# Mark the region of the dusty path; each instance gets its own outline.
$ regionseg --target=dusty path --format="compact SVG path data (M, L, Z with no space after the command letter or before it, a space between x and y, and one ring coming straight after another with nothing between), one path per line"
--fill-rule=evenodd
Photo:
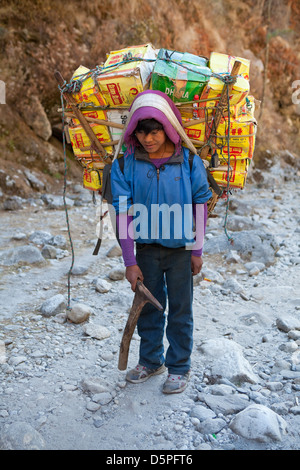
M229 232L234 235L235 244L223 251L224 235L221 216L210 219L205 242L206 252L202 277L195 279L194 309L195 315L195 335L191 381L185 393L166 397L161 392L164 375L151 378L148 382L139 385L125 384L125 373L117 370L118 348L133 295L126 280L111 281L109 274L113 268L124 268L121 257L107 257L108 250L115 245L109 224L99 257L92 257L95 238L95 209L91 202L74 205L69 211L75 254L75 264L85 268L81 275L71 277L71 304L79 302L89 305L95 311L88 322L107 327L111 336L100 340L84 334L83 325L64 321L64 313L48 317L41 315L39 309L43 302L57 294L67 295L67 275L71 259L70 252L40 264L0 266L0 317L2 354L0 364L0 448L26 448L106 450L181 450L186 452L198 449L298 449L300 441L300 377L299 332L300 291L299 188L294 180L284 185L284 177L293 173L290 169L283 170L278 167L270 176L271 185L262 188L249 184L244 192L232 195L228 224ZM30 243L27 237L36 230L43 230L52 234L66 236L64 210L49 210L38 202L34 205L26 204L23 210L1 212L0 252ZM216 378L212 373L210 355L199 348L203 341L222 338L242 347L241 356L257 379L255 384L248 380L234 384L225 370ZM262 405L275 413L280 424L278 434L274 431L254 436L254 431L246 437L231 429L232 422L241 410L241 399L248 405ZM252 247L246 258L247 245L240 246L243 233L248 240L261 230L265 235L260 246ZM295 324L288 333L278 327L277 319L287 315L295 319ZM130 347L129 367L136 365L139 341L135 334ZM109 282L110 290L100 294L94 287L99 278ZM221 202L216 213L225 214ZM29 444L24 443L24 434L30 435ZM228 409L228 396L235 400ZM257 267L247 265L247 261L255 261ZM216 350L211 353L219 360Z

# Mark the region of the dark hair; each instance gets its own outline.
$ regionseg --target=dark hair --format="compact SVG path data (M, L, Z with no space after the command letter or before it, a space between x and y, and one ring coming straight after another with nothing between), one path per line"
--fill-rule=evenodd
M145 132L145 134L148 134L154 130L162 130L164 129L162 124L153 118L149 119L146 119L138 121L138 123L136 127L135 132Z

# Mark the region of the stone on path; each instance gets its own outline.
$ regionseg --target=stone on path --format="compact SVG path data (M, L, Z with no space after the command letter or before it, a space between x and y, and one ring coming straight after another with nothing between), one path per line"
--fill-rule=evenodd
M110 279L115 281L119 280L123 280L125 276L125 268L123 267L114 267L116 268L112 268L108 274L108 275Z
M67 318L72 322L76 324L82 323L88 320L90 316L90 315L94 314L94 310L89 306L85 304L81 303L76 303L78 304L73 305L70 311L69 309L67 313Z
M45 261L38 248L34 246L29 245L27 246L22 246L10 249L0 253L0 265L9 266L20 264L32 264L39 263Z
M204 355L203 361L207 369L205 374L215 378L222 377L227 379L234 384L239 384L243 382L257 383L258 379L252 369L251 365L244 357L242 347L234 341L223 338L213 338L203 342L198 346L198 350Z
M100 279L102 278L96 280L95 288L97 292L101 293L105 293L109 292L109 291L112 287L111 283L110 283L104 279Z
M45 442L41 434L36 431L32 426L24 422L16 422L9 425L4 426L0 432L0 450L44 450L46 446Z
M41 306L40 309L41 314L46 317L50 317L62 312L66 307L66 302L64 297L62 294L58 294L46 300Z
M256 404L249 406L234 417L230 424L231 430L237 434L247 439L251 439L260 442L281 441L283 436L287 431L287 423L282 417L264 405Z
M83 326L83 330L85 334L99 340L102 340L109 337L111 334L109 330L105 327L101 325L97 325L92 323L88 323Z
M300 330L300 319L295 317L291 315L281 315L283 316L277 318L276 320L276 324L277 328L287 333L291 330Z

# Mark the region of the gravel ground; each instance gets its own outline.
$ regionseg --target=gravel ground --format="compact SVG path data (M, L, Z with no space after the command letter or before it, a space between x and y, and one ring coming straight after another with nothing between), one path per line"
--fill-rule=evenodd
M214 217L209 220L205 242L203 273L194 279L194 306L195 328L191 377L188 387L182 394L164 395L161 390L165 374L157 376L140 385L126 384L124 372L118 370L118 355L120 342L133 296L128 283L124 278L124 268L109 221L105 218L104 237L99 256L92 256L95 239L96 209L88 192L75 187L67 189L70 200L69 216L75 256L74 273L71 277L70 305L83 304L88 308L87 319L79 323L70 322L66 305L68 299L67 280L72 258L66 230L65 212L56 200L49 205L50 196L24 201L16 200L13 210L1 210L2 229L0 236L0 394L0 449L101 450L138 450L190 452L200 450L299 450L300 434L300 364L299 341L300 279L299 200L300 192L291 167L283 167L278 164L268 174L264 185L248 184L244 190L231 195L227 229L235 241L229 244L223 230L224 202L219 202ZM138 353L139 339L135 332L131 343L128 367L135 366ZM30 258L23 260L24 247L31 247ZM34 261L34 257L47 252L50 257ZM42 238L31 237L43 230ZM44 308L50 298L50 311Z

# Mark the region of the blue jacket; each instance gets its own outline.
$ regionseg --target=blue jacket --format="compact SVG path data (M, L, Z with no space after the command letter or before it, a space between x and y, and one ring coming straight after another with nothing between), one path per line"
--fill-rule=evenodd
M166 164L157 169L145 151L137 148L133 154L127 152L124 156L124 169L120 168L119 161L115 160L112 165L111 176L111 184L113 199L112 203L117 214L129 212L133 216L135 240L140 243L158 243L166 247L175 248L194 244L193 219L192 204L204 204L211 198L212 194L209 188L205 167L199 155L194 156L191 170L189 160L189 150L183 147L180 155L171 157Z

